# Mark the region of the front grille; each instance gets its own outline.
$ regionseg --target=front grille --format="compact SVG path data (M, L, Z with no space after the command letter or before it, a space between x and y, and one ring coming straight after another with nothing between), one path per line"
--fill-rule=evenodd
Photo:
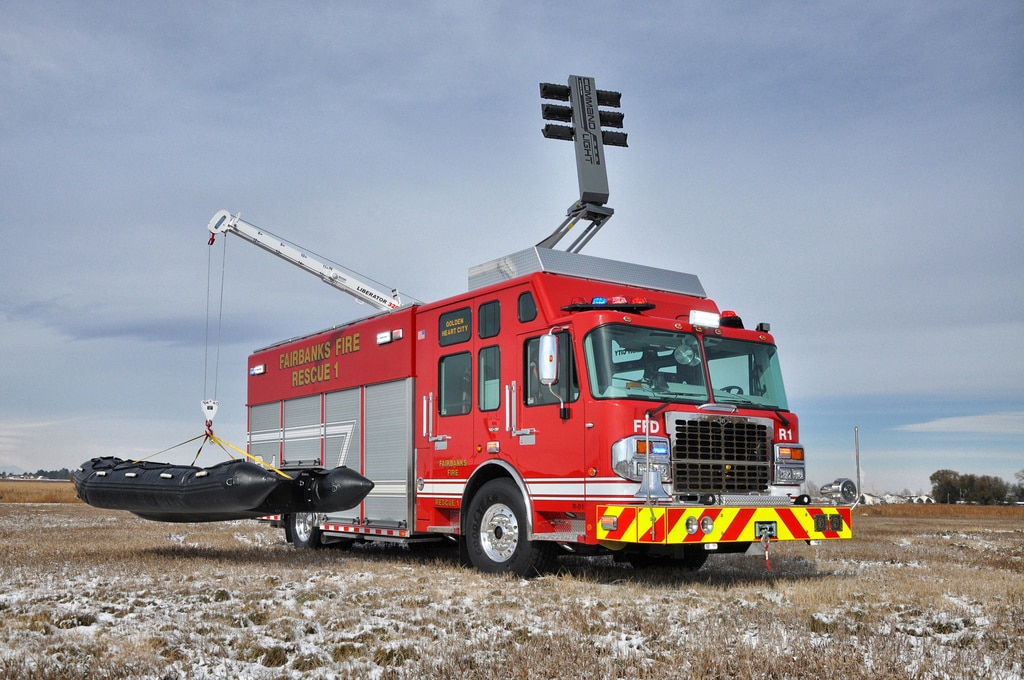
M762 493L768 490L770 469L771 421L767 419L752 419L718 415L710 416L695 414L669 413L666 419L672 447L673 490L678 495L709 493Z

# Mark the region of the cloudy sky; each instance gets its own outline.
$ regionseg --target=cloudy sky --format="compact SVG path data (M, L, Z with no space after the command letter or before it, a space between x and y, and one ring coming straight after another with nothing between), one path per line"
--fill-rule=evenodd
M208 249L206 223L224 208L421 301L465 291L468 267L534 244L555 228L578 193L571 145L542 138L537 84L589 74L601 88L621 91L630 148L608 150L612 219L585 252L698 274L712 298L752 322L769 321L780 347L791 407L800 415L811 480L819 484L854 472L854 426L859 430L865 490L929 490L928 475L941 468L1012 479L1024 456L1024 4L1009 2L666 3L432 2L5 2L0 14L0 467L59 469L98 455L145 456L202 432L201 398L217 395L217 434L239 444L245 441L245 360L253 349L370 313L346 296L238 239ZM208 270L221 271L226 280L219 362L206 343Z

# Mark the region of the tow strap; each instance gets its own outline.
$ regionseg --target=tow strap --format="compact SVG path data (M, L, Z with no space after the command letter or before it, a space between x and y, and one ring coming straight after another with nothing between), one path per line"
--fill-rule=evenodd
M293 479L290 475L243 450L223 440L214 434L210 428L204 436L231 456L230 452L226 451L229 447L251 461L260 465L272 471L286 479Z

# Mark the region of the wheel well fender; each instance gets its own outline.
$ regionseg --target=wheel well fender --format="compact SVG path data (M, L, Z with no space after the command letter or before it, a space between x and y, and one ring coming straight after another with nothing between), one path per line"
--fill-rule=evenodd
M506 478L512 480L518 488L524 501L527 519L527 539L533 539L533 508L524 480L515 468L504 460L492 460L482 464L475 470L467 481L462 500L460 515L460 527L465 535L465 531L468 509L472 499L483 485L495 479Z

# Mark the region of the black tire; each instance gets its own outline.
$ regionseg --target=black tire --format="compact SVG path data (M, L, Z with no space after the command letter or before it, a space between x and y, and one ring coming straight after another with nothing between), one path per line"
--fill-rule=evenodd
M472 499L467 517L466 547L470 563L479 570L486 573L513 573L521 577L529 577L548 572L555 564L555 547L552 543L526 540L528 521L523 498L516 484L511 479L497 479L486 483Z
M682 569L688 571L698 571L706 563L709 556L709 552L701 548L695 550L685 552L683 557L678 559L677 566Z
M318 549L324 546L322 533L317 523L317 515L313 513L294 513L288 516L286 534L295 548L304 549Z

